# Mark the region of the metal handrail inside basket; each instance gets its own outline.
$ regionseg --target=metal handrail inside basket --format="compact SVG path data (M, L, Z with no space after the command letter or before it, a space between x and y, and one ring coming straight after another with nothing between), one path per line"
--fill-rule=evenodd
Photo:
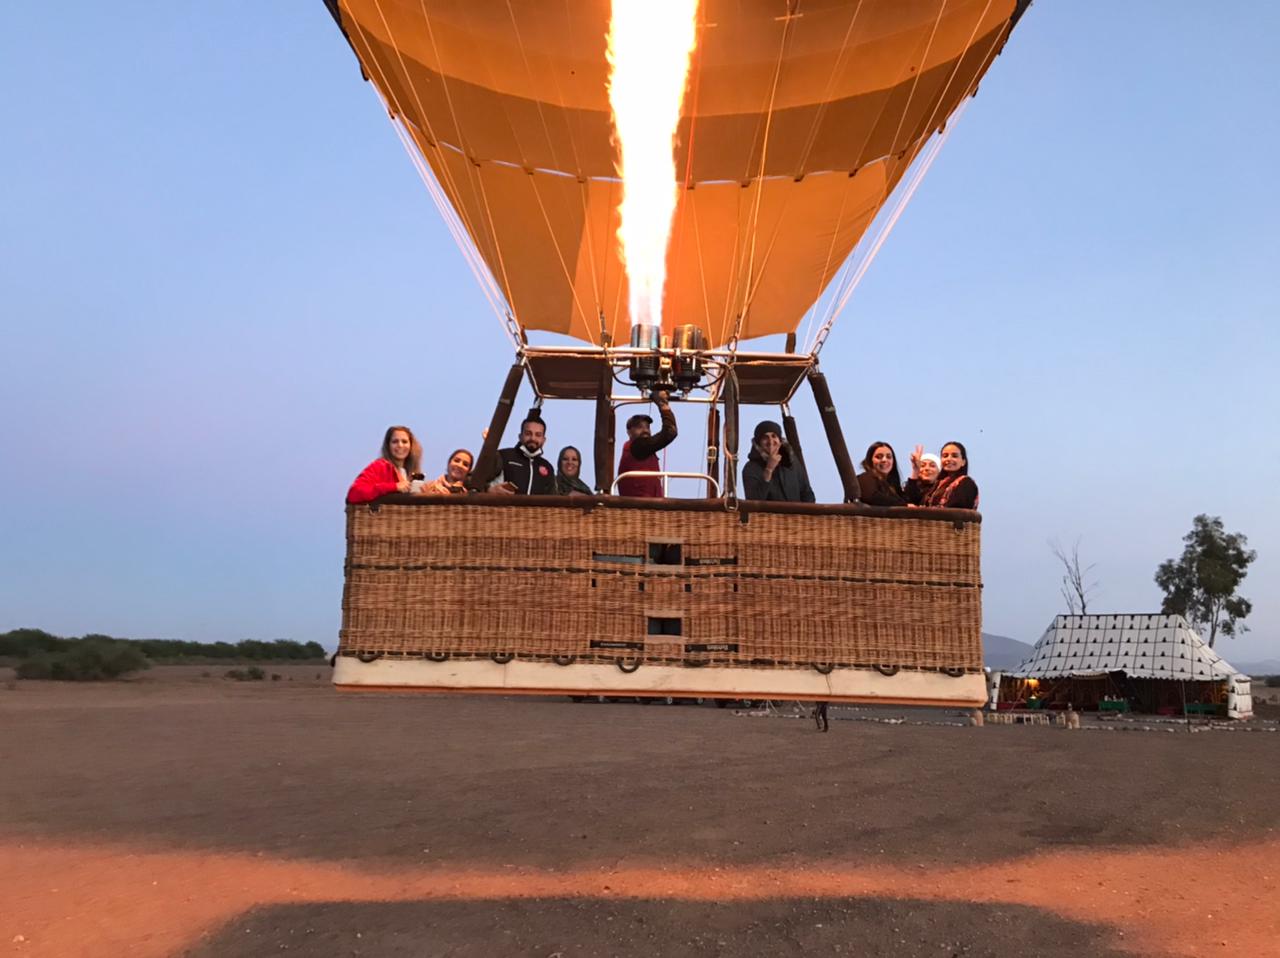
M696 472L632 470L621 473L614 480L611 486L610 493L616 496L618 483L625 478L636 477L661 477L663 482L663 493L665 498L668 490L667 478L679 478L702 479L709 481L713 485L717 498L720 494L720 486L715 477L707 473Z

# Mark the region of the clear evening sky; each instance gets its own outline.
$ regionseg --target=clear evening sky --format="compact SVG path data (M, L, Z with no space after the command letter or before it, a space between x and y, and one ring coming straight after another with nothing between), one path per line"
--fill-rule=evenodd
M232 0L201 4L12 4L0 45L0 626L202 640L282 637L336 643L343 562L343 492L394 421L419 430L432 476L455 446L478 447L511 352L323 3ZM1155 612L1161 599L1151 577L1201 512L1219 516L1259 551L1243 591L1255 604L1248 635L1219 645L1229 659L1280 658L1280 495L1278 491L1280 194L1272 167L1280 145L1274 51L1280 7L1271 5L1037 0L994 66L822 353L852 450L884 438L904 457L915 442L966 441L982 493L986 630L1033 642L1063 605L1049 539L1080 543L1100 583L1091 612ZM819 499L840 497L810 396L795 403ZM571 441L590 457L590 407L548 406L550 452ZM702 455L701 416L677 406L684 430L667 463L690 469ZM767 412L744 409L744 429Z

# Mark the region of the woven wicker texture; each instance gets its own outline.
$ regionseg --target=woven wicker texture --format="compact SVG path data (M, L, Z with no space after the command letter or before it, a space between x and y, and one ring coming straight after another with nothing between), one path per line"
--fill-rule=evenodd
M347 507L347 557L340 653L357 655L554 658L578 661L790 668L895 666L903 668L981 670L980 524L921 517L868 515L834 507L824 514L772 513L753 508L747 517L725 510L620 508L597 504L588 509L541 503L497 505L471 500Z

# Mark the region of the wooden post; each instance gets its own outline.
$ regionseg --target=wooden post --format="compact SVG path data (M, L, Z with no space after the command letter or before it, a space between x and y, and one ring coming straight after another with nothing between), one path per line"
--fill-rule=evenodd
M611 364L606 360L603 365L596 403L594 452L596 485L596 491L600 494L606 495L610 493L614 477L615 462L614 451L615 447L616 415L611 399L613 380Z
M706 473L710 476L718 476L720 460L720 430L721 418L718 406L714 402L709 406L707 425L707 439L708 443L706 465ZM718 493L714 483L707 482L707 498L717 498Z
M724 444L723 448L724 470L724 481L722 488L725 497L731 501L737 499L737 462L739 415L739 391L735 372L731 366L724 372L724 386L722 392L724 404Z
M501 467L496 454L508 423L515 399L523 378L524 368L522 363L516 362L509 371L488 429L482 448L466 484L472 491L485 491L492 480L498 476Z
M815 368L811 368L807 375L813 392L841 481L845 497L844 502L859 502L859 488L854 467L849 454L825 376Z
M798 430L795 417L790 414L789 407L784 403L781 408L783 429L786 439L801 468L807 470L798 434Z

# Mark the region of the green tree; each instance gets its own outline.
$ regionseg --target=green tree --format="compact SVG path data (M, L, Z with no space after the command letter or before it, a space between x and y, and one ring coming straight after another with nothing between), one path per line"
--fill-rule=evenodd
M1185 547L1180 558L1167 560L1159 565L1154 580L1165 594L1162 606L1162 613L1183 615L1204 634L1211 649L1219 632L1230 637L1248 630L1242 621L1251 612L1252 602L1236 593L1257 553L1247 548L1247 538L1241 533L1226 534L1221 518L1202 514L1193 519L1193 528L1184 538Z

